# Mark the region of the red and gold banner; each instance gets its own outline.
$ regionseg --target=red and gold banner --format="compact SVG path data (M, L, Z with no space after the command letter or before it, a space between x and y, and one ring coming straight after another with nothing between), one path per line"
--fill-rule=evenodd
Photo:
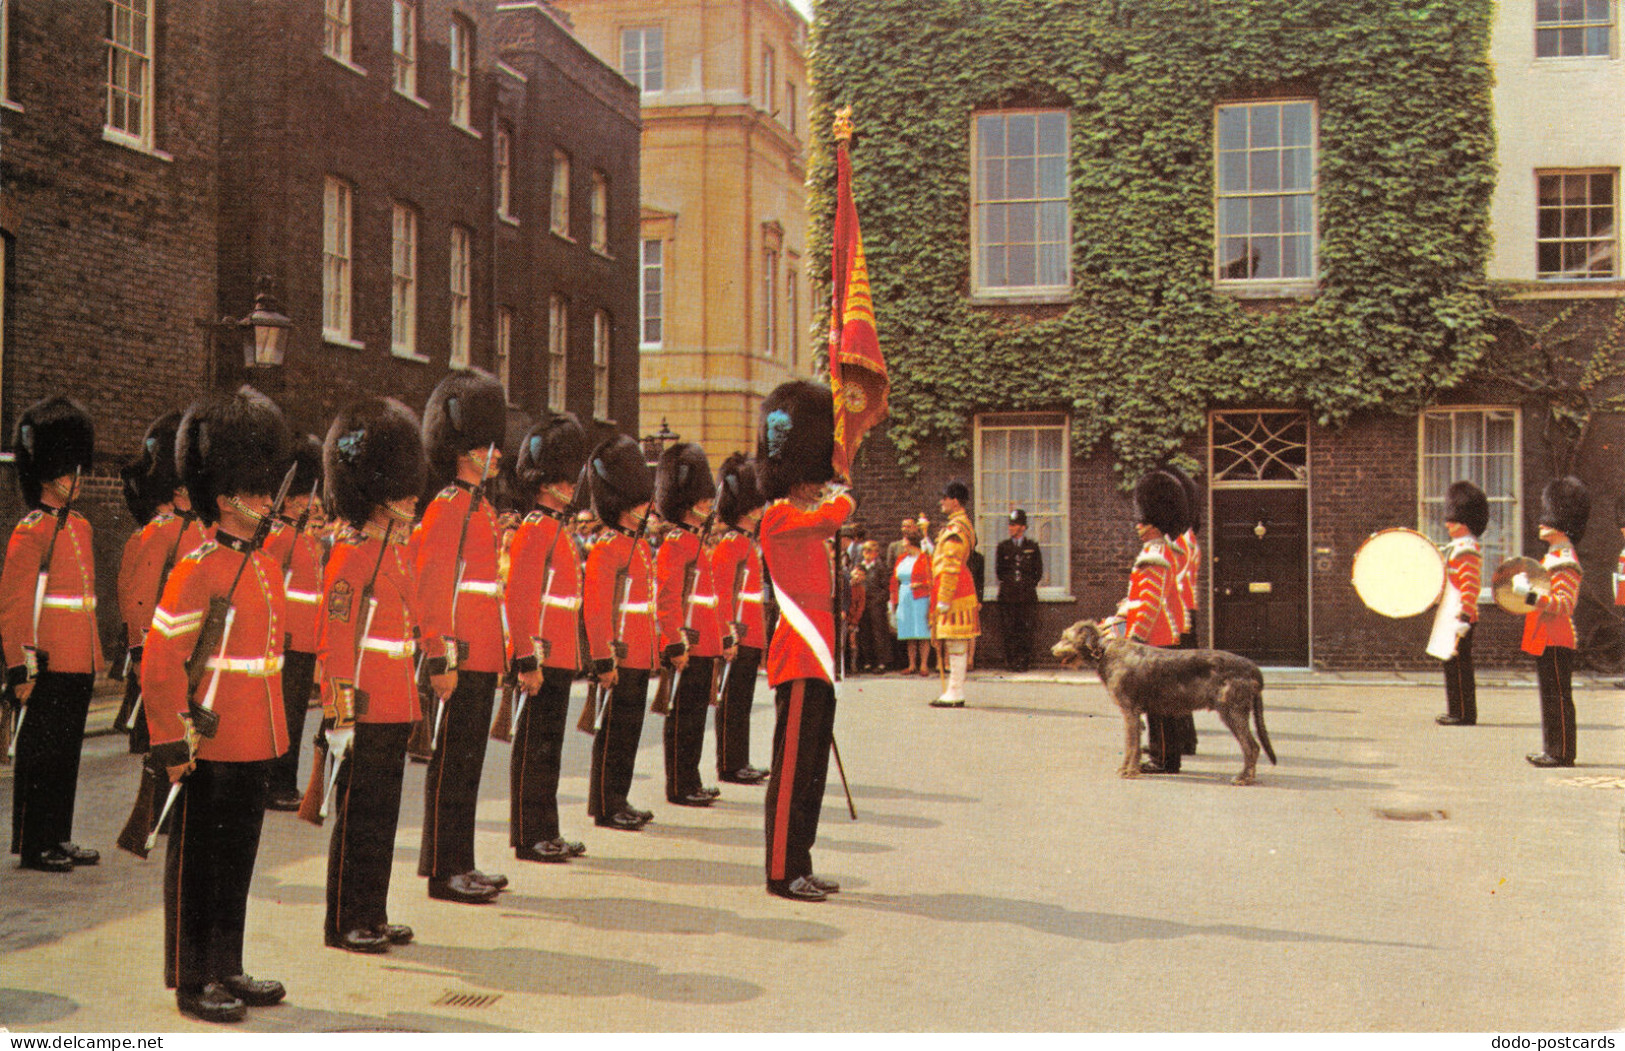
M841 477L850 480L851 466L865 433L886 415L889 384L886 364L879 346L859 222L851 190L851 172L848 145L853 129L849 107L841 110L834 125L837 144L837 201L832 240L832 305L829 344L830 378L835 408L835 439L834 468Z

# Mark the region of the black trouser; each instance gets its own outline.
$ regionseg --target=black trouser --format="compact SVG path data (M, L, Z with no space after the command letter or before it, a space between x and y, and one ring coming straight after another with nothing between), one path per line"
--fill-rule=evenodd
M624 668L618 669L616 685L607 697L599 698L604 708L593 745L589 781L588 814L594 817L609 818L627 806L647 700L649 670Z
M1170 772L1180 772L1182 756L1195 754L1197 739L1193 715L1161 716L1147 713L1147 751L1152 761ZM1185 632L1173 649L1196 649L1195 632Z
M1004 613L1004 647L1007 667L1014 672L1023 672L1029 669L1031 659L1032 641L1035 633L1037 604L1033 602L1011 602L1001 603Z
M298 795L301 791L298 773L303 742L303 732L310 703L316 663L316 654L290 650L285 653L282 677L283 699L289 744L287 752L272 762L270 790L272 795Z
M242 957L248 895L259 845L268 790L269 760L241 763L200 760L184 781L168 841L164 880L165 934L165 986L193 992L212 982L244 973Z
M542 684L538 692L525 698L513 739L510 767L510 845L516 848L532 847L541 842L558 838L560 833L557 797L570 692L573 676L571 670L543 667Z
M713 681L720 658L691 656L677 679L663 731L667 799L673 801L698 791L703 787L700 771L704 733Z
M1475 673L1472 655L1472 642L1476 624L1470 624L1466 633L1459 638L1455 655L1443 663L1443 671L1448 715L1459 720L1464 724L1475 724L1477 715Z
M493 712L498 673L459 670L456 688L446 702L439 738L427 770L425 788L425 813L418 875L441 880L475 870L474 833L479 786Z
M24 709L24 721L16 741L17 748L13 776L12 853L19 853L28 861L71 840L80 757L94 677L91 673L64 673L44 671L38 677Z
M719 776L728 776L750 767L750 721L758 670L763 653L761 649L740 644L732 665L725 669L726 681L714 719L716 762Z
M876 592L870 591L859 626L859 668L864 669L884 670L890 656L891 634L887 617L888 610L885 592L879 592L880 600L876 600Z
M329 940L351 930L376 930L387 923L387 901L401 802L407 740L413 723L357 723L351 753L341 767L333 792L332 807L335 817L328 856L324 934Z
M1571 689L1574 649L1567 647L1547 646L1544 652L1536 658L1544 751L1550 757L1573 762L1576 757L1576 714Z
M831 750L836 701L833 685L820 679L796 679L778 685L775 696L776 712L772 773L765 797L766 878L771 882L792 881L813 872L810 851L816 839Z

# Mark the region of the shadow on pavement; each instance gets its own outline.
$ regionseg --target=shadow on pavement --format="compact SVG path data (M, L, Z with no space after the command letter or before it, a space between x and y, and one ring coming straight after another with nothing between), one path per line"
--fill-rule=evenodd
M571 865L616 874L650 882L682 885L753 886L763 882L762 863L747 864L686 858L643 859L639 858L594 858L591 854L573 861Z
M457 972L465 982L488 989L524 994L575 997L634 996L654 1001L705 1004L737 1003L760 997L766 990L753 983L722 975L664 971L655 966L622 959L610 959L518 948L476 949L419 943L412 951L413 961Z
M67 1017L80 1009L77 1002L55 994L10 988L0 988L0 1026L40 1026L55 1022Z
M503 911L502 917L550 921L560 919L594 930L665 934L726 935L780 943L806 943L835 941L846 933L838 927L803 920L745 916L723 909L629 898L549 898L510 894L501 899L504 907L525 912Z
M852 786L852 794L855 799L867 799L902 800L935 803L973 804L982 802L982 798L946 793L920 792L891 786L858 784Z

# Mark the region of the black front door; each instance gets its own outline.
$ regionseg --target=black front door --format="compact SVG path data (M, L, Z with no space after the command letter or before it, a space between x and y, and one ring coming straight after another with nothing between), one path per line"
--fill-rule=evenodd
M1212 565L1214 645L1267 665L1301 667L1308 666L1308 547L1307 488L1260 488L1256 489L1215 489L1212 493Z

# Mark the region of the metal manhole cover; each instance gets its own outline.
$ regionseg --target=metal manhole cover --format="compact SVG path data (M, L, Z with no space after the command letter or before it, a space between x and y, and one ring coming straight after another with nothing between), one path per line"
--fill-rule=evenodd
M482 994L452 991L446 991L432 1006L445 1006L470 1009L480 1009L488 1007L501 999L501 994Z
M1373 813L1380 818L1393 821L1411 822L1447 820L1449 816L1447 812L1441 809L1430 809L1376 808Z
M1584 788L1607 789L1625 789L1625 777L1601 775L1588 775L1561 780L1558 784Z

